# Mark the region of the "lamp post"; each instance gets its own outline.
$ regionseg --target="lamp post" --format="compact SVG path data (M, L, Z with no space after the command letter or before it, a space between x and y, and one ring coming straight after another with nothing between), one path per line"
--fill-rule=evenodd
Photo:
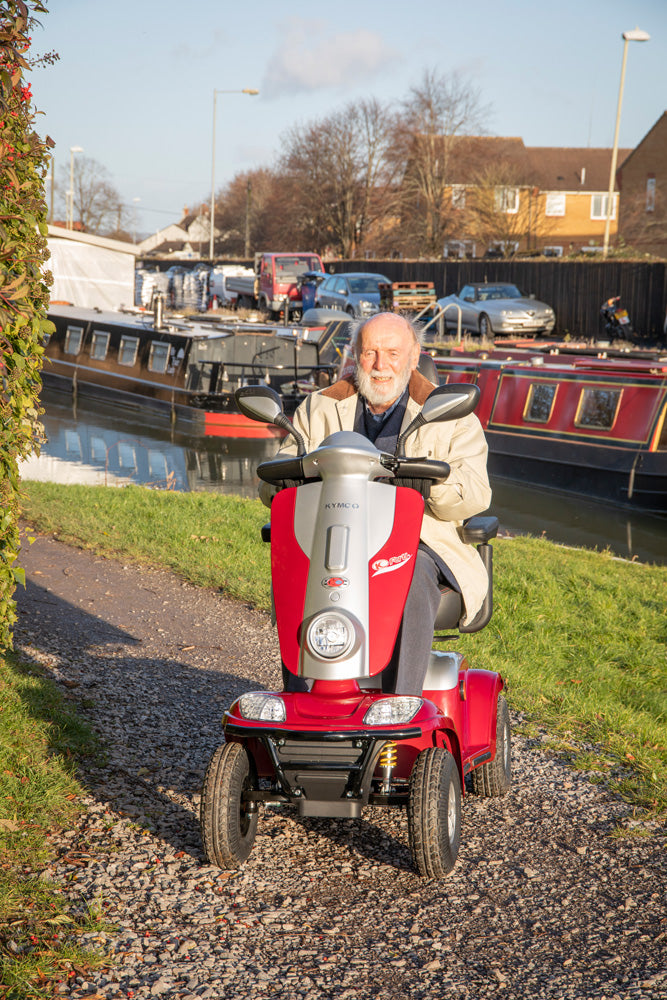
M210 220L210 233L209 256L210 260L213 261L214 247L214 227L215 205L215 161L216 139L216 102L218 93L229 94L259 95L259 90L250 88L244 88L239 90L213 90L213 112L212 135L212 152L211 185Z
M624 44L618 100L613 147L608 194L603 245L603 257L606 258L608 254L610 233L610 228L613 202L618 151L618 145L620 122L626 67L628 43L632 41L650 41L650 35L637 27L632 30L623 33Z
M71 230L73 227L73 205L74 199L73 174L74 154L84 152L83 148L79 146L70 147L70 168L69 189L67 193L68 197L67 228Z

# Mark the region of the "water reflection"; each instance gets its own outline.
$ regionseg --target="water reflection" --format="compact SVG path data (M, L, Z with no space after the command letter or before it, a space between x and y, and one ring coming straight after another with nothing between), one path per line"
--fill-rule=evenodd
M147 426L135 416L101 404L80 404L75 411L63 395L44 390L41 401L46 411L42 417L48 439L39 458L30 460L22 466L22 478L115 485L132 482L185 491L215 491L249 497L257 496L256 464L275 453L278 444L273 440L193 437L165 426ZM620 557L667 565L667 518L631 513L605 505L496 479L493 483L494 494L492 512L499 516L502 528L511 533L528 533L565 544L601 549L609 548Z
M183 491L215 491L249 497L257 496L256 466L261 460L274 454L277 446L274 439L241 439L195 436L170 428L169 424L153 426L142 422L137 416L103 404L79 403L75 410L63 395L43 390L41 401L45 411L42 417L47 439L38 458L32 458L21 466L22 478L68 483L75 482L97 485L122 485L130 482Z

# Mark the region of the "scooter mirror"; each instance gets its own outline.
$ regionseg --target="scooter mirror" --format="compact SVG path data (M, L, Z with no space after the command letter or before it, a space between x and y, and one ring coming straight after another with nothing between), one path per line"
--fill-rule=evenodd
M235 391L235 401L241 413L250 419L263 422L274 423L283 415L283 407L281 397L273 388L265 385L247 385Z
M479 400L480 394L478 386L470 383L456 383L439 386L433 389L427 398L420 413L416 416L397 441L395 456L402 456L405 440L420 427L427 423L459 419L473 412Z
M477 385L466 383L456 383L436 387L429 395L422 409L421 414L425 422L459 419L474 411L480 396L480 391Z

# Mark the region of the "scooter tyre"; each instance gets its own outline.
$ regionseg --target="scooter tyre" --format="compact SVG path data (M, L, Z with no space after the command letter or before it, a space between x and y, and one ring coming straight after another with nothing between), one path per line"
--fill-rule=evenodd
M427 878L442 878L453 869L458 855L461 833L461 787L458 769L452 755L444 748L429 748L421 752L416 759L410 779L408 806L408 830L410 847L414 863L420 875Z
M243 802L243 792L254 785L251 762L244 747L237 743L228 743L219 747L210 760L203 782L200 811L200 819L203 847L208 862L224 869L236 869L248 858L254 843L258 820L258 811L248 811Z
M497 705L496 745L496 753L494 759L473 770L470 776L474 794L486 797L497 797L505 795L511 786L511 730L508 706L504 697L500 694Z

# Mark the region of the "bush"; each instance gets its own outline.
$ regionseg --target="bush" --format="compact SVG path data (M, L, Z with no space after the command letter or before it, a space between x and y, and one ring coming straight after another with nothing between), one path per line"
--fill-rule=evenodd
M52 279L40 269L48 257L44 178L48 170L50 139L42 141L35 132L30 85L25 83L24 72L29 66L26 56L31 42L28 32L35 22L32 12L46 13L46 6L34 0L0 0L0 220L0 649L11 646L11 629L16 617L13 595L17 581L22 581L22 571L14 566L19 550L18 513L18 460L34 451L38 427L40 379L44 336L51 327L47 319L48 289Z

